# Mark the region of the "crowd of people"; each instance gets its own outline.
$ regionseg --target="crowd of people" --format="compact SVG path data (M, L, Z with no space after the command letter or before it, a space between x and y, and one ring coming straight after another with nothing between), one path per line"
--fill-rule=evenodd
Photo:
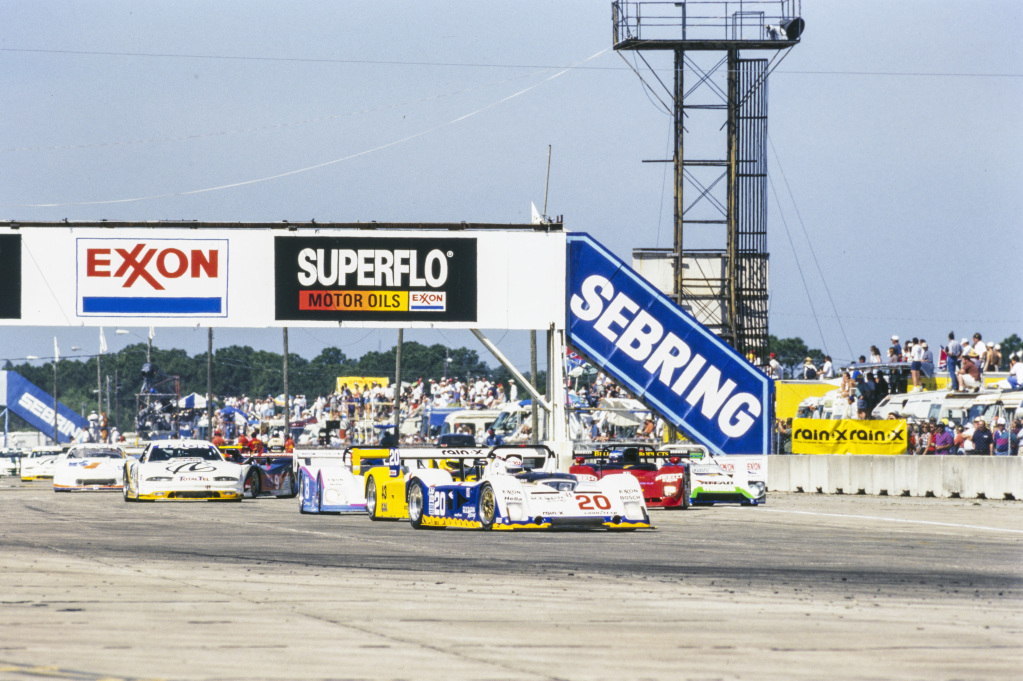
M977 418L972 423L949 425L935 419L918 424L911 424L908 435L908 453L918 455L947 455L1018 456L1020 439L1023 435L1023 419L1014 419L1007 425L1005 418L996 418L991 429L983 418Z

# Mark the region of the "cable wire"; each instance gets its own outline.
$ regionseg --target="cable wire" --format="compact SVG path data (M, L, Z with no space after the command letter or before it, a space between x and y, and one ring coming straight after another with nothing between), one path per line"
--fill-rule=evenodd
M119 204L203 194L262 183L308 172L371 154L420 138L444 128L454 125L520 96L569 72L574 67L567 67L539 82L454 119L400 139L352 154L301 168L263 177L199 189L130 198L74 202L61 202L30 204L0 203L0 206L28 208L45 208L78 206ZM604 49L577 63L582 64L604 54L609 48Z

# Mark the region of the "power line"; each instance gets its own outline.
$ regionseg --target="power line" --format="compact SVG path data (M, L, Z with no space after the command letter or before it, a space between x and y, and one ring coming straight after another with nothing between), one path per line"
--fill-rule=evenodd
M54 54L85 56L108 56L176 59L196 59L294 63L348 64L356 65L447 67L501 69L565 69L599 71L627 71L620 66L519 64L512 63L450 62L382 60L301 57L282 57L151 52L49 49L41 48L0 48L0 52ZM832 70L793 70L776 71L778 75L832 75L855 76L984 78L1023 78L1023 73L980 73L924 72L860 71ZM672 72L674 68L664 68L657 71Z

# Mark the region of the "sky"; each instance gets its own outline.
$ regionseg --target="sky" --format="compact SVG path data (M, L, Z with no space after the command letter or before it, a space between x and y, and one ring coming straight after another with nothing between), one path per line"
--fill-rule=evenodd
M611 3L594 1L260 2L3 0L0 4L0 86L7 102L0 120L0 219L272 221L529 222L531 201L543 205L548 152L551 147L548 215L563 215L566 230L588 232L629 262L633 249L672 245L670 164L642 162L669 156L670 119L611 43ZM1019 266L1023 237L1023 135L1018 124L1023 103L1023 4L1016 1L847 2L803 0L806 33L769 79L769 168L770 332L777 337L798 337L842 361L887 345L890 335L927 337L935 347L951 331L997 341L1023 330ZM0 360L52 356L52 337L57 335L65 357L97 351L96 328L1 329ZM290 350L310 358L332 344L351 356L394 346L394 330L295 329L289 333ZM215 343L281 351L279 330L216 330ZM468 331L408 330L404 340L470 347L495 364ZM489 329L488 334L520 369L529 366L529 334ZM205 353L204 329L158 329L154 344ZM148 329L131 327L128 335L106 331L110 352L145 338ZM651 66L670 84L670 56L647 53Z

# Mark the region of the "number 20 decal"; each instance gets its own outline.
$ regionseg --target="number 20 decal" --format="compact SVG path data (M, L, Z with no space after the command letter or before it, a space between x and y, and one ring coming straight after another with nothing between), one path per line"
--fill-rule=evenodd
M586 494L578 494L576 498L578 502L580 510L609 510L611 507L611 502L606 496L599 494L594 495Z

